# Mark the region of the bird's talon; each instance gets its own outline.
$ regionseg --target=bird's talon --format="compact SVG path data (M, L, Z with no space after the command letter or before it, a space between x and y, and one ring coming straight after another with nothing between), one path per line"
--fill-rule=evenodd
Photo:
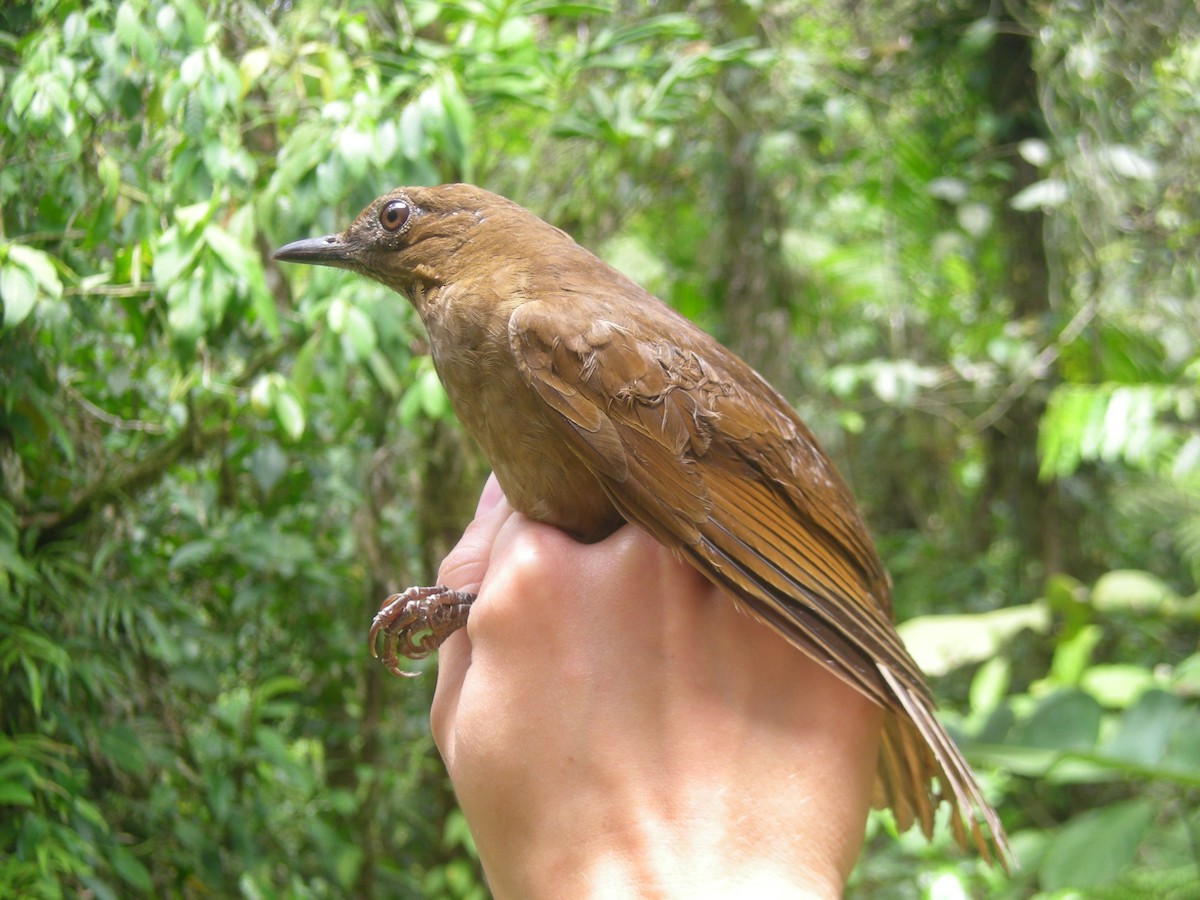
M411 678L419 673L400 670L399 655L415 660L424 658L436 651L447 637L466 623L470 607L475 598L473 594L455 591L443 586L413 587L386 598L372 621L368 637L370 653L392 674ZM384 636L382 651L378 645L378 636L382 632Z

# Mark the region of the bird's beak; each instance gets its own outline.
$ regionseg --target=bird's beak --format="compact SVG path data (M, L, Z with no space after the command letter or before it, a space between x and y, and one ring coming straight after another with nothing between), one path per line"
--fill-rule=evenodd
M351 249L338 233L321 237L304 239L287 244L273 253L274 259L281 261L344 268L348 268L352 257Z

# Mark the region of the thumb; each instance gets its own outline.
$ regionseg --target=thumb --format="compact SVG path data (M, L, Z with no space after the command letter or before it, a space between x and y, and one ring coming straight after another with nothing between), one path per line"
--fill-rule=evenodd
M493 542L502 525L513 512L506 500L493 474L488 480L482 492L475 516L456 545L443 560L439 569L437 583L445 585L455 590L477 593L485 575Z
M481 495L475 518L468 526L460 540L443 561L439 569L438 582L455 590L478 593L486 572L493 544L501 528L513 513L493 475L488 480ZM465 627L448 637L439 650L437 683L433 699L430 718L433 737L447 765L452 766L455 756L455 725L459 700L471 658L471 647Z
M491 474L485 483L475 513L476 518L483 516L495 508L497 504L506 499L495 475Z

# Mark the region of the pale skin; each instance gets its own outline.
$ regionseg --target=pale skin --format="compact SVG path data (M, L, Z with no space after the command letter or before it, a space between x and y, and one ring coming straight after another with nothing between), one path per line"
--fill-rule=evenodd
M879 709L765 627L736 610L730 598L640 530L629 525L597 544L586 545L512 511L493 479L485 489L476 518L440 568L439 583L478 594L466 627L441 645L432 729L479 851L491 890L497 898L708 897L839 897L861 843L876 764L881 718Z

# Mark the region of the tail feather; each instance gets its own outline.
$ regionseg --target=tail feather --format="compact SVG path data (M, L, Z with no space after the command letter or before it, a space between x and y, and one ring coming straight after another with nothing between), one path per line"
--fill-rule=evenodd
M936 808L940 798L931 795L928 787L931 756L924 746L908 737L909 723L901 716L890 710L885 714L883 740L875 788L875 805L879 808L891 808L898 827L902 832L918 822L926 837L931 836Z
M943 799L951 805L951 827L957 843L966 850L969 841L989 863L995 858L1007 872L1012 863L1012 851L998 816L985 797L967 763L935 716L926 698L915 694L884 665L880 663L879 670L907 715L889 713L886 718L875 797L894 810L899 827L904 830L917 820L927 838L932 834L934 810ZM936 792L930 789L930 779L937 778ZM990 840L981 827L986 824Z

